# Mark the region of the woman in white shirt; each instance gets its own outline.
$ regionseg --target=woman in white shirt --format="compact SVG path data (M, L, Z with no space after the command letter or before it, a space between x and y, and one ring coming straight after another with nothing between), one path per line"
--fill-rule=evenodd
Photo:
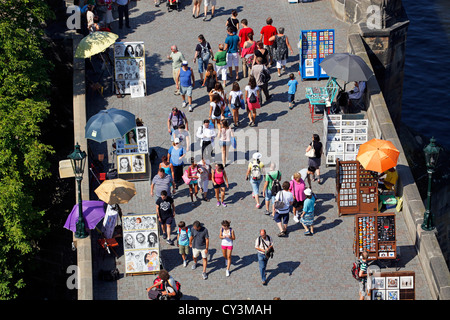
M220 121L223 116L224 110L224 105L221 98L219 94L216 93L212 95L212 100L210 103L209 118L212 122L215 128L217 122L217 127L220 132Z
M221 222L222 226L219 234L219 238L222 239L221 244L222 252L225 259L226 265L226 274L227 278L230 274L229 271L231 264L231 256L233 248L233 240L235 240L235 235L234 231L230 226L230 221L225 220Z
M234 126L237 127L239 126L239 110L240 106L236 105L238 100L241 105L245 104L243 94L241 90L238 82L234 82L232 86L232 90L230 92L228 100L229 105L232 111Z

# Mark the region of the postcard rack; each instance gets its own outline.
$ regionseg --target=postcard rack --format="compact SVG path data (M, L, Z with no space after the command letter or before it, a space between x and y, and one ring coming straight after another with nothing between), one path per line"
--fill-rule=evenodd
M337 158L336 167L336 199L338 206L338 216L350 214L376 213L378 210L378 190L377 185L378 183L376 175L370 171L364 169L358 161L341 161Z
M355 225L354 250L356 257L361 258L362 251L367 251L369 255L368 261L376 260L393 259L397 259L396 236L396 232L395 213L378 213L376 214L359 214L355 216Z

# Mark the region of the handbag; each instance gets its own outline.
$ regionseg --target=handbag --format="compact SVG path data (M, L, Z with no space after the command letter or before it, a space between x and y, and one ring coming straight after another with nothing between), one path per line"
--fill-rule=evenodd
M188 173L188 169L186 169L182 177L183 181L187 184L188 184L192 181L191 180L188 176L189 176Z
M157 289L155 290L149 290L148 293L148 298L151 300L159 300L160 295L161 297L161 291Z
M274 204L274 208L277 209L283 209L285 206L285 204L283 200L283 191L280 191L277 195L281 193L281 199L277 200L278 199L275 199Z
M311 144L311 148L307 153L306 151L305 156L310 157L308 158L312 158L316 157L315 152L314 146L312 145Z
M241 99L240 102L241 100L241 109L245 110L245 104L244 100Z
M236 149L237 145L237 142L235 137L231 137L231 143L234 149Z

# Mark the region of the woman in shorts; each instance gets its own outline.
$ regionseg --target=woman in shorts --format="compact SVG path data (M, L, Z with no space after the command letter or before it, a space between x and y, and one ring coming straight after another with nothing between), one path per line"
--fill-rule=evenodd
M221 148L222 154L222 163L226 166L229 150L231 144L231 140L234 135L233 130L229 127L228 120L224 118L221 122L221 127L219 133L219 144Z
M224 220L221 224L222 226L219 234L219 238L222 240L221 243L222 252L225 259L226 273L227 278L230 274L229 269L230 271L231 261L231 256L233 248L233 240L235 240L235 235L234 231L230 226L230 221Z
M226 173L222 164L219 163L215 165L215 169L212 170L212 181L214 186L216 199L217 199L217 206L223 205L221 206L225 207L227 206L224 202L225 191L225 187L229 188L228 180L227 177Z
M210 103L209 118L212 122L214 126L215 129L217 123L217 127L220 131L220 121L223 115L224 109L224 105L220 96L218 93L216 93L212 95L212 100Z
M238 106L237 101L243 105L244 105L244 98L238 82L234 82L232 86L232 89L229 94L228 102L231 109L233 118L234 126L237 127L239 126L239 109L240 107Z

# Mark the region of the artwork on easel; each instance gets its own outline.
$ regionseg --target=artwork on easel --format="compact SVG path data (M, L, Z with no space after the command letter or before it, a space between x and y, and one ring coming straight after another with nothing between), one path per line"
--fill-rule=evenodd
M146 93L146 86L145 49L144 42L140 41L135 42L116 42L114 45L114 52L115 80L117 84L116 94L129 94L135 97L143 97Z
M137 214L133 215L126 215L123 219L123 238L125 262L125 274L138 274L157 273L160 269L160 256L158 236L158 227L156 214Z

